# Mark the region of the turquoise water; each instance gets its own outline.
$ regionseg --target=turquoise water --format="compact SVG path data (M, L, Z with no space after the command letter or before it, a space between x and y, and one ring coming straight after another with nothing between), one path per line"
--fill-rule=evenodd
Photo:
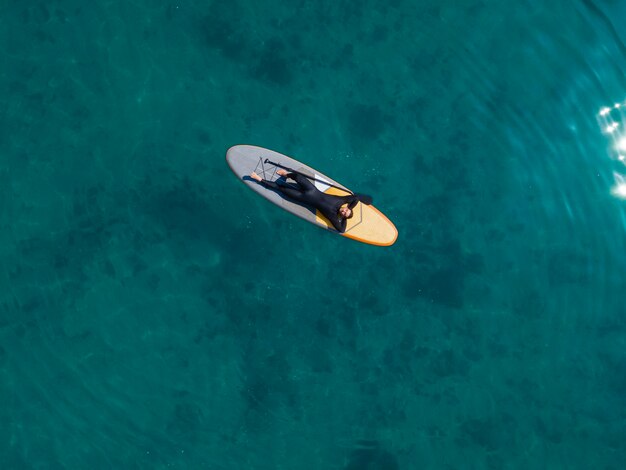
M598 114L605 105L614 108L605 118L620 125L622 114L613 105L626 100L626 34L621 27L626 2L615 0L538 1L454 0L334 2L82 1L4 1L0 2L0 178L0 465L2 469L187 468L234 469L620 469L626 460L626 323L624 306L626 203L610 193L625 168L612 147L622 129L607 133ZM228 146L244 142L292 155L373 199L399 228L399 241L390 249L367 246L319 230L267 203L237 181L223 159Z

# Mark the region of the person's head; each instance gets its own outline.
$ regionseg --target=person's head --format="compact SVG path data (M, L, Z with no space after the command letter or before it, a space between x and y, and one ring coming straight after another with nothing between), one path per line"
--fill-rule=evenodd
M339 212L340 216L346 219L348 219L352 218L353 214L353 211L349 208L346 206L342 206L339 210Z

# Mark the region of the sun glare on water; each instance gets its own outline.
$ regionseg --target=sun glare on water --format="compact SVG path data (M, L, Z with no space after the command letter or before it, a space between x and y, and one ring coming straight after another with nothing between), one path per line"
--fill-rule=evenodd
M609 153L611 157L626 166L626 132L618 130L623 127L619 125L624 121L624 109L626 109L626 102L622 103L616 103L611 107L603 107L598 113L597 117L600 127L609 140L610 144ZM626 176L614 171L614 179L615 183L611 190L611 194L615 197L621 199L626 200Z
M626 199L626 178L622 174L614 173L615 180L615 184L611 190L612 195L620 199Z

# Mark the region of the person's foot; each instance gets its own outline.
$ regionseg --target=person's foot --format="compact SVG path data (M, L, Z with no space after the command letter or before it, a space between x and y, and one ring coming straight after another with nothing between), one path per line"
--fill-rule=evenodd
M256 172L252 172L250 176L255 180L261 183L262 179Z
M278 169L276 173L281 176L285 176L289 173L287 171L283 169Z

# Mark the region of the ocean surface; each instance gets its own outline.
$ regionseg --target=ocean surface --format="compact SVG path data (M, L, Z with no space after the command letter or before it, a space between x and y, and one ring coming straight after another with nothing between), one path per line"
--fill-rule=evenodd
M626 460L626 211L625 168L619 154L626 96L626 1L617 0L225 1L190 0L0 1L0 469L281 469L328 470L479 469L622 469ZM397 243L389 248L367 246L317 228L268 203L238 182L224 160L229 146L246 143L269 148L299 159L358 192L367 193L400 230Z

